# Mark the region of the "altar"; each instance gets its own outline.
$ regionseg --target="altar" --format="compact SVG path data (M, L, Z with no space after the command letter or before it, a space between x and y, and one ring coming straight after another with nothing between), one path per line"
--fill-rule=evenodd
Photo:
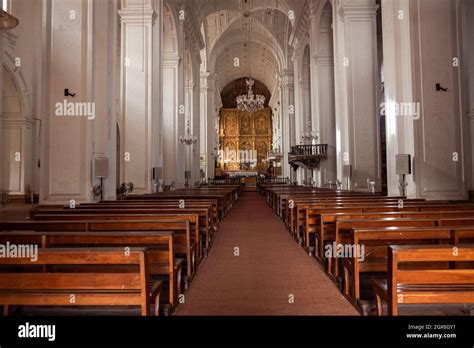
M247 178L256 177L258 176L258 172L254 171L243 171L227 170L223 170L221 175L228 176L231 178L234 177L240 177Z
M266 173L268 169L267 154L272 147L272 135L271 112L270 108L265 108L252 113L238 110L240 109L226 109L221 109L219 133L220 147L219 167L222 169L222 174L227 173L231 176L256 177L259 173Z

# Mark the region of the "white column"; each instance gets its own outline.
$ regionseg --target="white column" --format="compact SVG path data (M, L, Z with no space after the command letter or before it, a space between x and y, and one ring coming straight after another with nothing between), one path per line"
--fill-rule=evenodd
M200 122L201 118L200 101L200 64L201 60L199 52L194 52L193 57L193 82L194 82L192 94L193 111L191 123L192 131L193 135L196 136L197 140L196 144L194 144L192 149L191 168L191 180L190 184L194 185L195 182L200 181L200 147L201 141L200 132L201 126Z
M205 170L206 174L206 179L209 178L214 177L215 162L212 156L218 135L215 128L216 127L217 115L215 101L216 85L215 76L207 72L201 74L201 126L200 133L201 137L200 150L206 157L206 166Z
M186 124L185 128L187 129L187 124L189 121L189 130L191 134L195 135L193 130L194 120L194 114L196 110L194 110L194 91L195 85L193 79L189 80L186 80L185 92L186 112ZM189 171L191 175L193 171L193 154L195 145L185 145L185 171ZM193 187L192 186L194 182L192 176L188 180L189 187ZM188 64L192 64L191 62Z
M413 77L412 56L410 34L410 7L409 0L382 0L382 17L384 61L384 81L385 97L384 101L386 121L387 176L388 195L399 195L399 178L396 174L396 154L409 154L413 157L415 153L414 128L414 121L411 116L397 116L394 108L390 106L394 103L413 103ZM406 194L410 197L415 197L417 193L417 188L412 174L406 177L408 185Z
M378 91L379 85L379 75L377 53L376 24L376 9L375 0L361 0L357 1L341 0L337 9L337 15L334 21L335 25L336 61L336 130L338 178L342 181L342 164L353 164L353 186L366 187L367 178L375 181L378 189L381 182L380 161Z
M92 118L83 111L75 110L70 114L57 107L65 102L74 106L86 104L92 108L93 100L92 64L93 22L93 2L53 0L44 4L42 53L43 57L41 88L39 90L42 108L41 112L41 164L39 186L41 204L63 204L73 199L78 203L91 200L91 175L93 123ZM64 92L66 88L76 96L65 97ZM96 114L95 117L105 117Z
M209 176L209 169L207 164L210 156L211 156L211 152L208 151L209 144L208 135L208 122L209 116L208 93L208 79L209 73L206 72L201 74L200 79L200 111L201 115L200 120L200 143L199 150L201 155L205 156L206 160L206 165L203 169L205 173L206 180Z
M295 140L296 144L294 145L299 145L304 143L301 137L301 133L305 130L305 99L306 97L303 91L303 86L301 72L302 56L303 52L302 51L301 46L294 49L292 58L293 62L294 80L298 82L295 85ZM295 179L300 185L304 179L305 170L301 168L298 168Z
M321 161L321 165L316 174L318 181L322 187L329 181L333 182L337 179L336 158L335 96L334 91L334 54L333 45L332 14L331 7L326 5L323 9L318 21L316 18L316 14L311 14L311 31L310 35L311 49L312 94L313 116L312 122L313 128L312 130L319 133L319 144L328 144L328 155L327 159Z
M293 178L294 173L288 162L288 154L291 150L291 146L295 145L295 125L294 102L294 79L292 71L288 70L284 70L280 75L281 102L282 128L282 150L284 155L283 160L283 177Z
M179 141L179 136L184 134L184 114L179 114L180 109L184 104L180 103L179 90L180 70L182 70L182 65L178 56L165 53L163 61L163 81L166 81L166 88L163 88L163 168L164 182L168 185L173 181L178 185L178 174L184 171L183 156L178 164L178 153L183 154L183 145ZM184 172L179 176L182 177L181 183L184 183Z
M93 89L93 98L96 110L96 117L94 121L93 135L94 139L94 150L93 158L100 157L104 157L108 159L109 165L108 176L103 182L103 199L116 199L116 187L121 183L117 183L116 176L117 167L121 163L117 163L116 156L117 141L116 136L116 121L117 109L116 102L117 98L116 91L116 87L118 71L117 66L117 20L116 20L118 4L114 1L100 1L98 2L93 2L94 20L93 67L94 71L92 75L94 88ZM94 184L100 182L95 177L94 160L92 164L91 182Z
M155 0L155 11L157 14L155 22L152 31L152 50L153 54L152 67L152 86L153 90L151 123L152 125L152 146L151 153L152 167L162 168L161 177L156 178L156 180L163 179L163 109L163 93L162 91L164 87L163 72L163 32L164 28L163 19L164 12L163 7L163 0ZM153 183L151 188L155 189L155 185Z
M121 88L122 118L122 144L124 176L125 182L133 182L137 193L151 192L152 145L152 102L154 98L153 91L153 39L152 30L157 16L151 0L122 0L122 8L119 12L122 26L122 54L123 64L121 64L122 74Z

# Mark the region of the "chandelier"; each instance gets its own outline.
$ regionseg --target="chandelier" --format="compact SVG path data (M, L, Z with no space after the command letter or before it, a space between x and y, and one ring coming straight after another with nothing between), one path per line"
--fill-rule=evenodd
M184 136L180 136L180 142L185 145L192 145L196 143L197 142L197 138L193 135L192 136L190 126L190 122L189 120L187 121L186 132Z
M247 93L236 97L237 107L240 111L244 111L252 113L264 108L265 98L263 95L254 95L253 91L253 87L255 82L252 78L246 79L248 89Z

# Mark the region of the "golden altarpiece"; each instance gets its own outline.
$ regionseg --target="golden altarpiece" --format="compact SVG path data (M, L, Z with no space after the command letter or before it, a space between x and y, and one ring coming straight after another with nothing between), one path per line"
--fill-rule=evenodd
M221 155L219 160L220 168L227 172L266 172L269 166L265 160L269 151L272 147L272 135L271 112L271 108L264 108L264 109L251 113L234 109L221 109L219 133ZM250 161L241 154L252 154L253 161Z

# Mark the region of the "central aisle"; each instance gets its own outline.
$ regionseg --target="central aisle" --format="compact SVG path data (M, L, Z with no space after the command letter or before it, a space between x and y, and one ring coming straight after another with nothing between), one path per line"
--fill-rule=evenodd
M179 305L175 315L358 315L357 311L346 301L336 287L327 277L319 264L305 253L294 241L262 197L254 192L244 192L229 214L221 224L215 242L209 255L202 263L185 297L185 303ZM234 249L238 248L239 256L234 255ZM290 303L293 297L295 303Z

